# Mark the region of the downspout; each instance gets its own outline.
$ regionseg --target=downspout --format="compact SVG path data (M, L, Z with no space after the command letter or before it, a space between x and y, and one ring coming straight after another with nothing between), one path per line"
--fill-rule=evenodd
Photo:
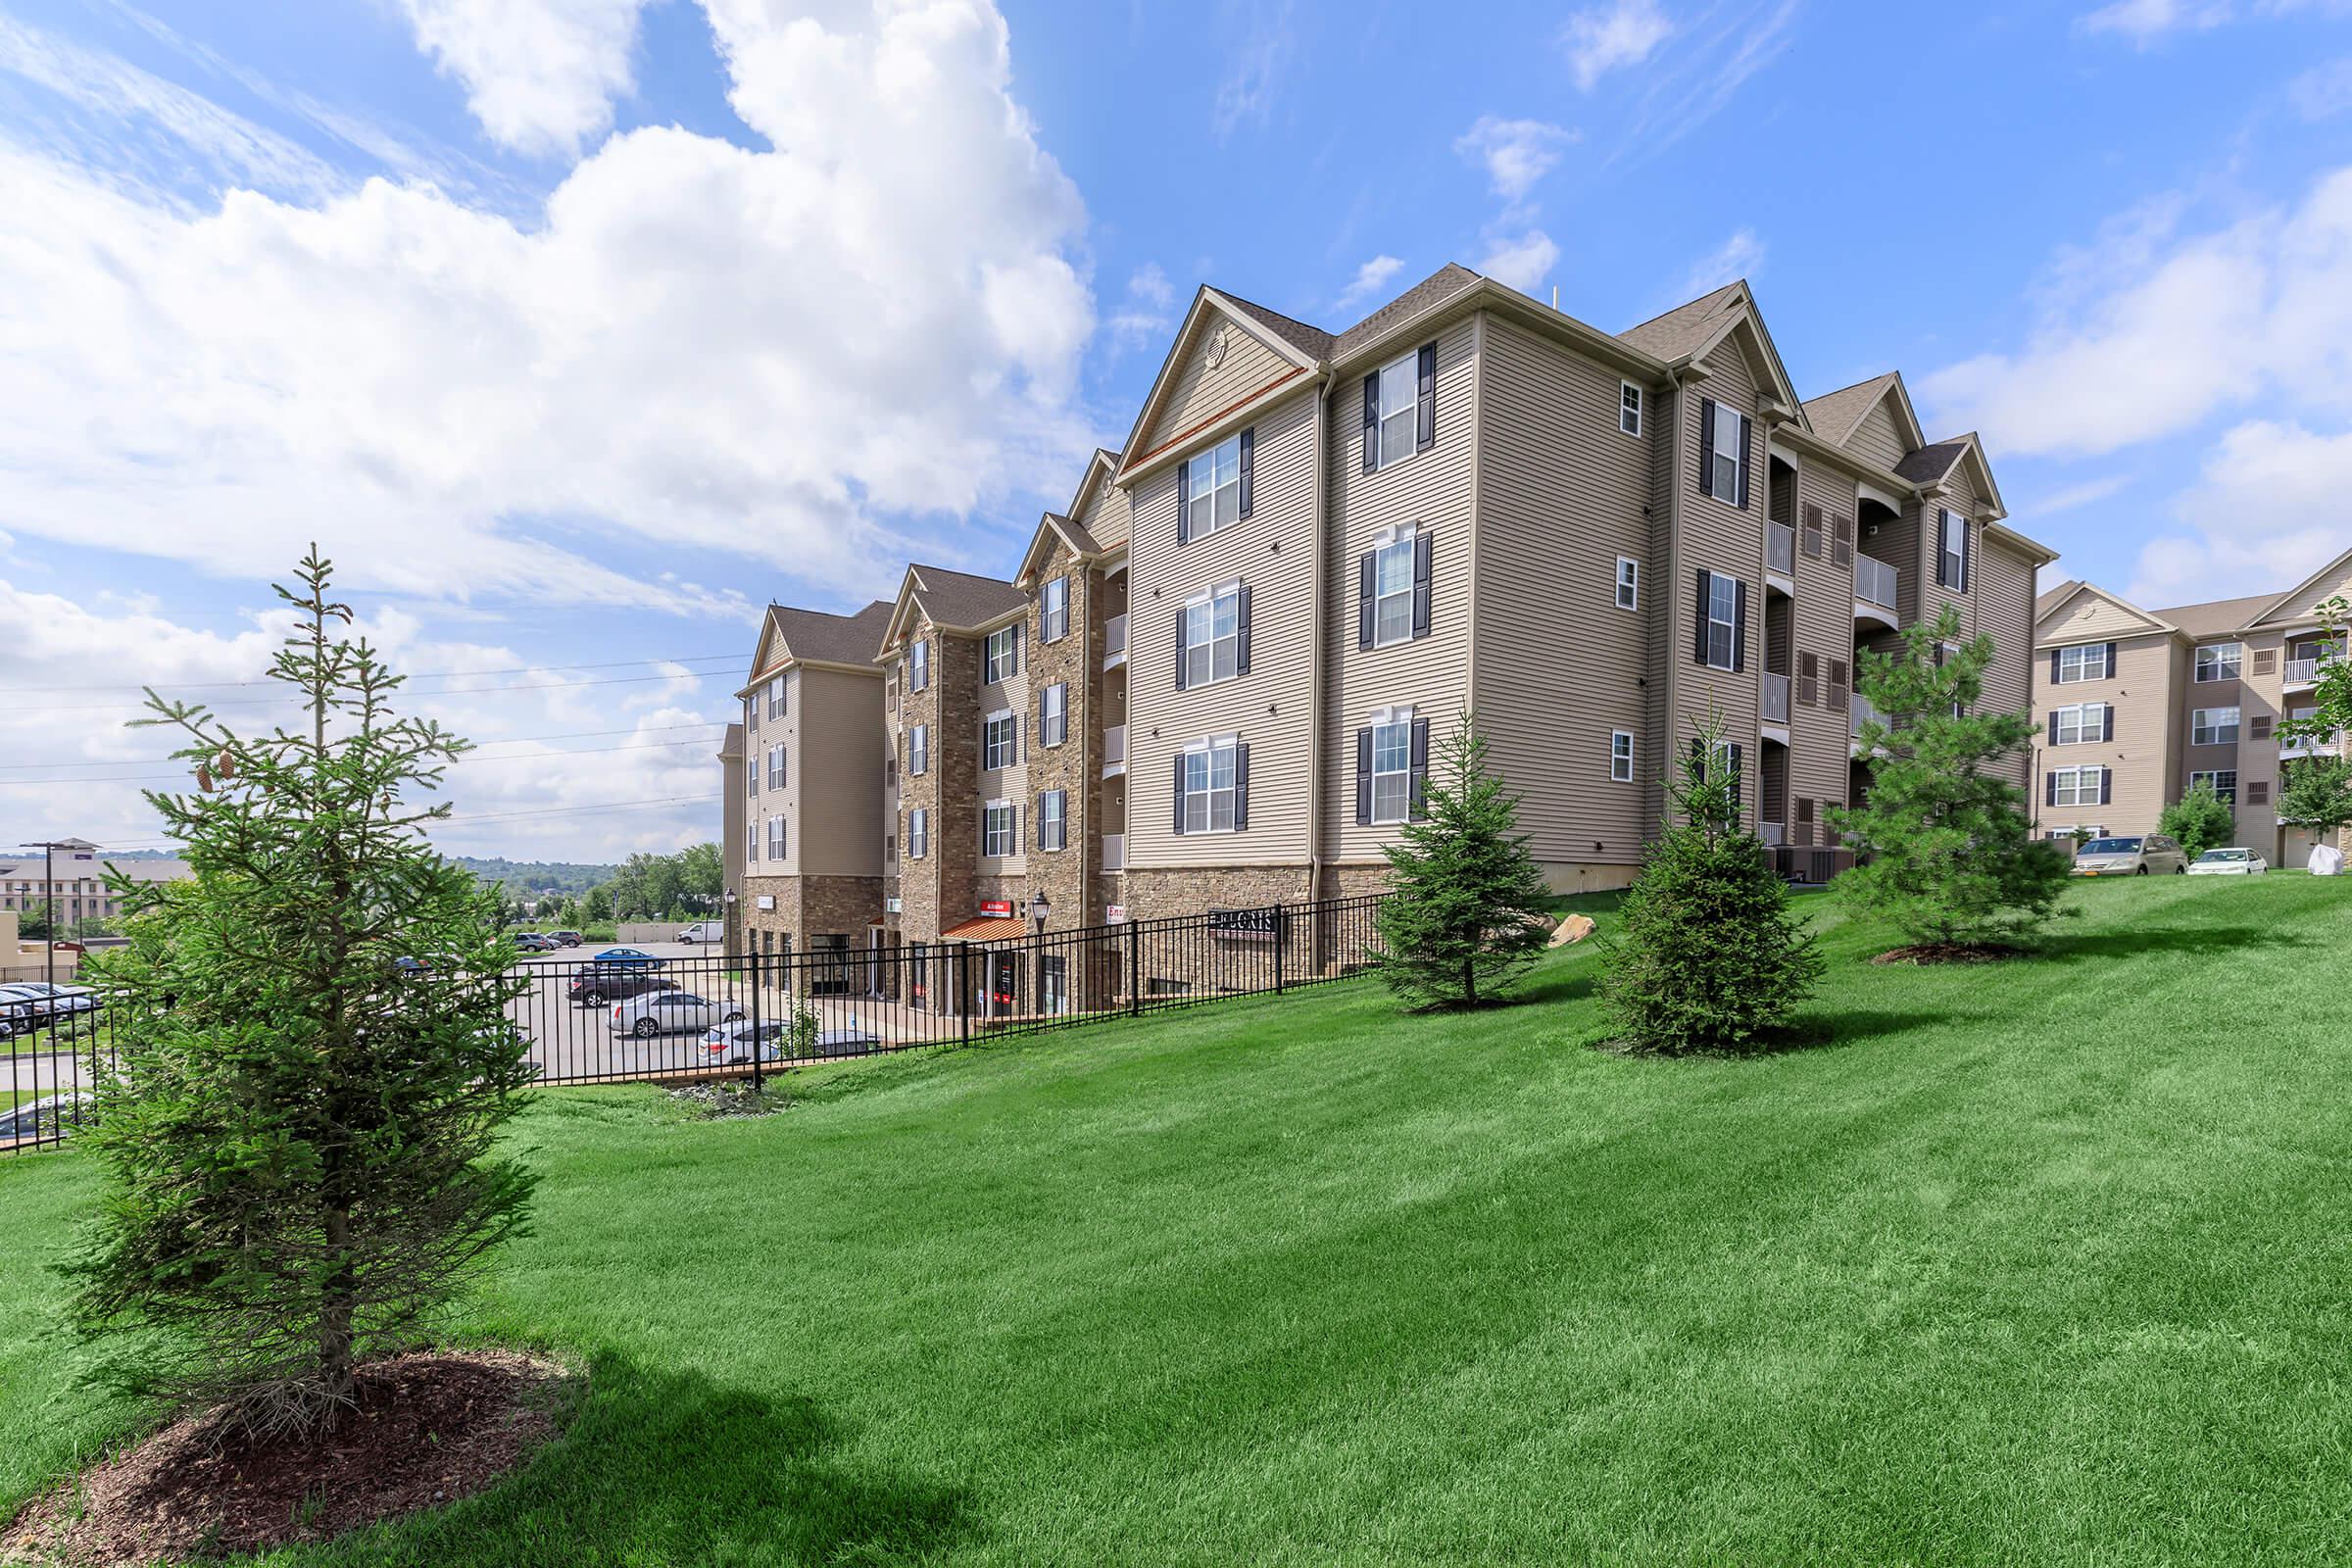
M1324 697L1325 667L1330 641L1325 623L1326 532L1328 477L1326 444L1329 394L1334 382L1332 366L1325 361L1318 379L1316 397L1316 423L1313 443L1312 540L1313 570L1310 609L1312 635L1310 652L1308 794L1306 818L1309 853L1309 875L1305 897L1310 901L1322 898L1322 810L1324 779Z

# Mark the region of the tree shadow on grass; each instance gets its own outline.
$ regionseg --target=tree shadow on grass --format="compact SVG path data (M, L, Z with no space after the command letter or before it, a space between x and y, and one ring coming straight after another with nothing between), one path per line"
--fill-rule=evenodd
M834 1457L845 1437L842 1427L806 1397L720 1385L700 1372L665 1372L613 1354L595 1361L588 1394L565 1433L511 1479L451 1508L349 1536L319 1550L316 1561L358 1564L476 1565L480 1568L625 1563L789 1563L889 1562L932 1558L973 1532L964 1490L920 1479L870 1473Z
M2314 937L2290 926L2232 925L2162 925L2131 930L2050 934L2014 961L2067 962L2168 953L2205 954L2260 948L2312 948L2320 945Z
M1927 1010L1886 1011L1856 1008L1804 1011L1786 1026L1735 1049L1700 1049L1677 1053L1642 1051L1604 1036L1587 1042L1594 1050L1631 1058L1666 1061L1738 1061L1846 1048L1880 1037L1932 1026L1948 1020L1950 1014Z

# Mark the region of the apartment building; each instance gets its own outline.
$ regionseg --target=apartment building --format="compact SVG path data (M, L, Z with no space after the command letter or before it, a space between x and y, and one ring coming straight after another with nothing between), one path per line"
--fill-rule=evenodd
M2035 607L2034 706L2043 730L2034 753L2037 827L2050 836L2148 833L2164 808L2199 782L2210 782L2237 813L2237 839L2282 866L2304 865L2315 839L2276 816L2277 794L2284 771L2306 757L2339 755L2344 739L2284 741L2276 734L2281 721L2309 716L2314 684L2324 662L2342 656L2328 647L2316 609L2330 597L2352 593L2352 552L2346 552L2286 592L2147 611L2091 583L2069 581L2040 596Z
M741 861L737 899L744 950L771 954L841 953L846 974L853 952L878 944L891 821L887 751L881 722L886 675L875 656L892 606L880 600L848 616L771 605L762 624L750 681L736 695L743 705L741 755L725 785L740 798L743 813L731 854Z
M743 896L745 876L749 868L749 803L757 797L746 771L743 722L727 724L717 758L720 764L722 812L721 856L722 871L723 951L730 954L745 952ZM738 788L738 780L745 780L746 787Z
M16 858L0 861L0 912L22 913L46 904L53 906L62 928L72 929L82 921L118 917L123 912L123 902L109 890L105 879L110 870L119 870L135 882L150 883L182 880L192 875L185 861L173 858L109 858L96 845L80 840L58 841L54 855L54 883L49 880L50 856L20 851Z
M1799 397L1746 284L1734 283L1618 334L1605 332L1452 265L1336 334L1208 287L1198 291L1120 451L1094 454L1064 512L1046 514L1009 579L909 567L872 657L886 673L880 715L897 793L880 788L898 856L872 941L923 947L1017 932L1042 915L1054 929L1224 908L1238 911L1380 886L1386 847L1419 807L1432 757L1464 712L1476 712L1552 886L1565 892L1626 885L1663 817L1665 765L1714 720L1749 821L1793 879L1823 880L1846 863L1826 812L1867 794L1870 765L1854 747L1856 659L1947 605L1997 647L1984 701L2017 710L2033 700L2034 575L2053 555L2014 530L1977 437L1927 438L1896 371L1809 399ZM990 975L991 1003L1051 1008L1101 977Z

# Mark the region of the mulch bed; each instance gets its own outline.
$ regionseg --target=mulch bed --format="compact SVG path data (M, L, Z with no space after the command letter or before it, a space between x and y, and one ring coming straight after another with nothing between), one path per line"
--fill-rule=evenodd
M1879 955L1870 960L1875 964L1912 964L1978 963L2003 961L2024 956L2024 949L1996 946L1969 946L1953 944L1927 944L1900 948Z
M0 1536L0 1559L120 1565L242 1553L318 1540L479 1493L518 1466L555 1434L569 1372L551 1362L509 1350L409 1353L371 1364L359 1372L356 1407L318 1440L248 1438L225 1431L216 1415L185 1418L31 1502Z

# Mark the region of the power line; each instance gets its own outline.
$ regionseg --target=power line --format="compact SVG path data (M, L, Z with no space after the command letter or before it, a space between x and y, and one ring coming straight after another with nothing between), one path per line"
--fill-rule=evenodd
M652 808L686 804L706 804L723 799L720 794L652 798L636 801L537 808L504 812L457 813L418 825L429 829L438 823L508 820L519 818L577 815ZM93 860L102 862L108 855L122 856L144 850L172 850L183 847L170 841L101 846L91 852Z
M526 665L475 670L426 671L406 672L406 679L451 678L623 667L651 663L687 663L719 661L745 662L743 654L733 653L693 656L660 656L603 662ZM262 677L206 682L143 683L159 691L195 690L272 685L272 677ZM120 690L120 682L83 685L37 686L0 688L16 692L42 693L101 692Z
M540 752L519 752L489 756L468 753L441 765L460 766L472 762L536 760L550 758L707 746L709 739L685 739L637 745L579 748L554 748ZM108 783L134 783L184 780L190 775L184 770L172 772L132 774L91 774L66 778L0 780L0 789Z
M582 732L564 732L532 737L511 737L476 742L478 747L529 744L559 739L599 738L616 735L658 734L685 730L723 732L727 721L699 721L692 723ZM118 765L128 766L164 765L173 761L172 758L121 759L90 758L77 760L36 763L0 764L0 771L36 770L53 770L70 767ZM671 744L694 744L688 740Z
M570 681L528 683L505 683L483 687L421 692L408 691L402 694L412 698L432 698L498 694L505 692L577 688L616 684L676 680L701 680L724 673L720 671L689 671L674 673ZM21 714L74 712L81 713L147 710L143 702L5 710L10 715ZM300 695L289 690L285 697L227 699L196 705L209 710L229 707L266 707L300 701Z

